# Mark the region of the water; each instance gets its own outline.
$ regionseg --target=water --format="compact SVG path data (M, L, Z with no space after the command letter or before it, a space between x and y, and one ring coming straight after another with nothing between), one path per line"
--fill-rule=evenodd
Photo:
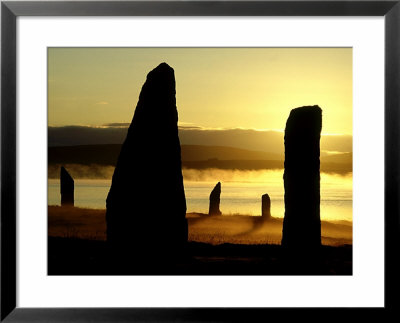
M222 187L220 209L224 215L242 214L247 215L261 215L261 195L268 193L271 199L271 214L275 217L284 217L284 193L282 171L239 171L209 170L205 171L191 170L184 170L184 184L188 212L208 213L209 201L209 195L217 181L221 181ZM352 221L352 176L333 175L321 173L321 220L343 220ZM105 202L111 183L110 179L75 179L75 206L89 208L102 209L106 207ZM58 179L49 179L48 205L60 205L60 188Z

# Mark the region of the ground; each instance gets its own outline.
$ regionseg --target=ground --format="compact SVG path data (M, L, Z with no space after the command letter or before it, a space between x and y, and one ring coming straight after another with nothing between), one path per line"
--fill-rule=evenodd
M181 257L172 260L161 257L150 257L144 261L129 255L122 256L123 260L117 259L109 251L106 240L105 210L97 210L68 207L49 206L48 228L49 236L48 253L49 257L48 270L50 275L116 275L120 274L161 275L253 275L316 274L352 275L352 223L342 221L333 223L322 221L321 228L323 245L319 251L311 255L302 251L290 256L280 245L282 226L282 219L272 218L266 221L261 218L242 215L220 216L212 216L196 213L187 214L189 230L189 241L184 253Z

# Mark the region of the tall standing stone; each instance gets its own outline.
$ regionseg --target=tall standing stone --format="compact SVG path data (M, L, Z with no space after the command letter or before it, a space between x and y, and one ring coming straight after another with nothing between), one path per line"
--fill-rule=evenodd
M291 248L301 248L304 250L310 250L321 245L320 200L320 137L322 125L322 110L317 106L307 106L298 108L292 110L286 124L285 135L285 160L284 165L285 213L283 225L282 240L282 245Z
M162 63L148 74L141 91L136 109L113 174L111 187L106 202L107 239L114 251L128 252L127 256L132 253L146 255L153 253L167 255L182 249L189 235L186 217L186 205L181 164L181 151L177 125L178 119L175 92L175 80L174 71L167 63Z
M209 215L220 215L222 214L219 207L220 207L220 200L221 188L221 184L222 183L218 182L210 194L209 201Z
M270 198L268 194L264 194L263 196L262 194L262 216L264 219L268 219L271 218L271 203Z
M61 206L74 206L74 181L72 177L64 167L61 167L60 174L60 184L61 202Z

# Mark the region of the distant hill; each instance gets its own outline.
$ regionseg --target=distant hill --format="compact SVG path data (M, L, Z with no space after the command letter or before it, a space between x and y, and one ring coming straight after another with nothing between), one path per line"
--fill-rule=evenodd
M115 165L121 148L120 144L109 144L105 145L87 145L75 146L53 147L48 147L49 158L48 160L50 164L70 163L79 164L92 164ZM221 160L267 160L282 161L282 155L248 150L230 147L216 146L186 145L181 145L181 151L182 161L186 162Z
M121 147L121 144L107 144L103 145L85 145L73 146L51 147L48 148L48 164L79 164L88 165L92 164L107 165L115 166L118 158Z
M224 147L233 147L246 150L255 151L260 151L283 155L284 151L284 133L281 131L241 129L224 129L216 130L204 129L197 127L181 127L179 129L179 136L181 145L213 146ZM125 124L110 124L105 127L76 126L48 127L48 147L54 147L66 146L122 144L127 134L128 129ZM321 150L335 152L352 152L352 135L321 135Z
M218 146L186 145L181 146L182 165L184 168L203 169L209 168L230 169L250 170L269 169L282 169L284 164L284 156L280 154L269 153L230 147ZM48 161L49 165L73 164L115 166L121 148L121 144L108 144L106 145L85 145L75 146L53 147L48 147ZM321 171L329 172L346 173L352 171L352 153L342 153L332 155L321 153Z
M279 154L270 153L266 152L243 149L231 147L221 146L214 146L192 145L181 145L181 151L182 161L201 161L213 159L226 160L282 160L282 156Z
M321 163L335 163L348 164L352 165L353 157L353 153L349 152L347 153L327 154L321 152L321 158L320 156Z

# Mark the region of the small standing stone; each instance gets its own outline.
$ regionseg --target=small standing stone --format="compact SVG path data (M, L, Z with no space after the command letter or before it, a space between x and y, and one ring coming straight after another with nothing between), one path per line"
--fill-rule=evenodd
M222 214L219 207L220 207L220 200L221 188L221 184L222 183L218 182L210 194L209 201L210 199L209 210L209 215L220 215Z
M64 167L61 167L60 176L60 184L61 202L61 206L74 206L74 181L72 177Z
M268 194L264 194L263 196L262 194L262 217L266 219L270 218L271 216L271 203L270 198Z

